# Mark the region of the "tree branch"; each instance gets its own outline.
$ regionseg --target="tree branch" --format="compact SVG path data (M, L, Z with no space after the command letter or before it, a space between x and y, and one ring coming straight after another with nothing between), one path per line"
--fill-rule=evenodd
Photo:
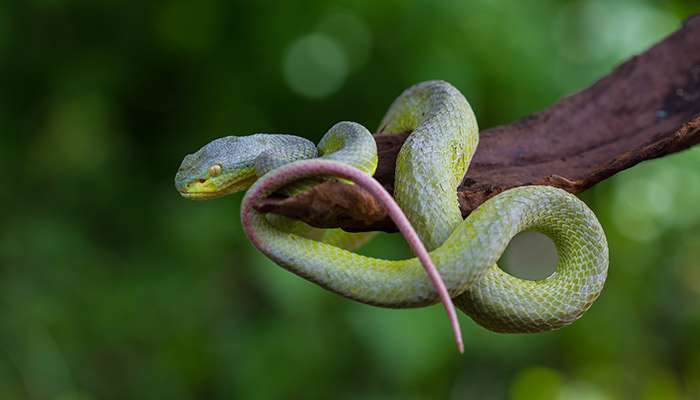
M700 13L685 20L681 28L641 55L633 57L618 67L610 74L583 90L560 100L545 110L525 117L510 125L491 128L480 133L480 142L468 172L458 190L459 202L464 217L490 197L511 188L526 185L550 185L578 194L607 178L642 161L660 157L686 149L700 142ZM395 231L395 227L382 207L368 194L359 188L338 182L326 182L305 193L287 198L271 198L258 201L256 208L263 212L273 212L304 221L319 228L341 227L350 231L380 230ZM392 193L397 152L408 134L389 135L375 134L380 158L375 178Z

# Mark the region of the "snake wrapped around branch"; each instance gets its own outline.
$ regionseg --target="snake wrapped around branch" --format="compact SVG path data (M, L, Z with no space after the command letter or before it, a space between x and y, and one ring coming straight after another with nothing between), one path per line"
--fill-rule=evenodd
M459 91L444 81L429 81L413 85L396 99L381 122L379 133L411 132L397 156L394 199L371 177L378 163L376 145L369 131L357 123L341 122L330 129L317 146L305 139L290 135L266 134L224 137L211 142L195 153L185 156L175 178L176 189L186 198L201 200L219 197L247 189L241 207L241 219L245 233L255 246L279 265L302 277L338 294L364 303L391 308L423 307L442 301L447 309L460 350L463 346L453 304L487 329L504 333L543 332L558 329L578 319L591 305L601 292L607 275L608 249L604 232L593 212L577 197L562 190L546 186L524 186L508 190L488 200L463 220L460 211L456 191L465 174L478 143L478 126L471 107ZM417 257L400 261L379 259L351 253L372 235L317 229L278 215L260 213L251 206L255 200L277 193L292 195L306 190L325 179L338 179L349 184L353 182L370 191L387 209ZM512 238L524 229L543 233L553 241L558 254L558 264L553 274L538 281L517 278L501 270L496 263Z

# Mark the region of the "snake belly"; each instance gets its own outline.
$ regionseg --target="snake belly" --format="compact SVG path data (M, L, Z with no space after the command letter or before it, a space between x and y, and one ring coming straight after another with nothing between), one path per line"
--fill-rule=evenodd
M380 126L379 133L412 132L398 155L394 197L430 252L430 255L455 304L479 324L498 333L543 332L566 326L582 315L602 291L608 268L607 238L592 211L576 196L556 188L535 185L508 190L488 200L462 221L456 192L478 143L478 127L470 106L460 92L445 81L430 81L414 85L399 96L391 106ZM242 207L241 217L247 221L246 233L260 243L255 246L282 267L325 288L356 301L391 308L420 307L435 304L439 299L435 287L416 258L394 261L358 255L326 242L295 233L293 228L286 228L251 207ZM184 197L205 198L210 196L190 195L202 191L227 194L251 186L243 201L245 205L253 202L252 193L260 197L271 193L254 190L275 181L278 190L290 184L294 193L294 182L284 180L285 163L297 158L297 144L261 145L262 150L218 149L204 152L206 147L184 160L176 177L176 185ZM554 242L559 259L555 272L548 278L538 281L523 280L509 275L495 265L511 239L524 229L545 233ZM251 173L249 167L241 167L240 158L257 158L249 153L280 152L287 161L259 162L266 170ZM219 171L248 168L244 178L246 184L230 189L215 187ZM366 160L377 159L371 148L344 150L333 162L363 165ZM342 123L348 138L361 130L358 124ZM332 157L333 153L304 155L301 158ZM270 135L275 142L288 135Z

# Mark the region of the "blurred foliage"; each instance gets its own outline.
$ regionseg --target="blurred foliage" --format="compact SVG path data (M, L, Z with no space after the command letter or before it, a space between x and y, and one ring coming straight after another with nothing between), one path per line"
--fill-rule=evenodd
M467 399L643 399L700 398L700 148L649 162L617 175L581 196L599 216L610 240L610 277L601 298L578 323L549 334L508 336L487 332L462 315L466 354L457 354L443 309L387 310L358 304L331 294L275 266L248 244L238 221L239 196L202 203L187 201L177 195L171 182L182 158L216 137L257 132L289 132L316 140L337 121L353 120L374 128L394 97L414 82L443 78L462 90L474 107L482 128L509 123L593 82L623 60L642 51L678 27L681 20L698 10L695 1L510 0L440 1L265 1L182 0L146 2L64 0L0 1L0 166L4 172L0 198L0 399L212 399L216 398ZM365 251L394 258L408 255L399 236L383 235Z

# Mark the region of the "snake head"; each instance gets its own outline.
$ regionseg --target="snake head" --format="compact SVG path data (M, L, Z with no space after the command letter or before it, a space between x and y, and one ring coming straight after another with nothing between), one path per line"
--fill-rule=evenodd
M259 133L247 136L229 136L212 141L193 154L187 155L182 162L175 177L175 186L183 197L196 200L211 199L246 190L256 181L258 177L273 169L297 159L316 157L316 147L308 140L295 136L280 134L265 134Z
M211 199L246 190L254 183L257 178L254 167L256 158L261 151L255 147L255 135L250 136L230 136L214 140L203 147L198 151L185 157L180 166L175 178L175 185L179 193L186 198L196 200L202 200Z

